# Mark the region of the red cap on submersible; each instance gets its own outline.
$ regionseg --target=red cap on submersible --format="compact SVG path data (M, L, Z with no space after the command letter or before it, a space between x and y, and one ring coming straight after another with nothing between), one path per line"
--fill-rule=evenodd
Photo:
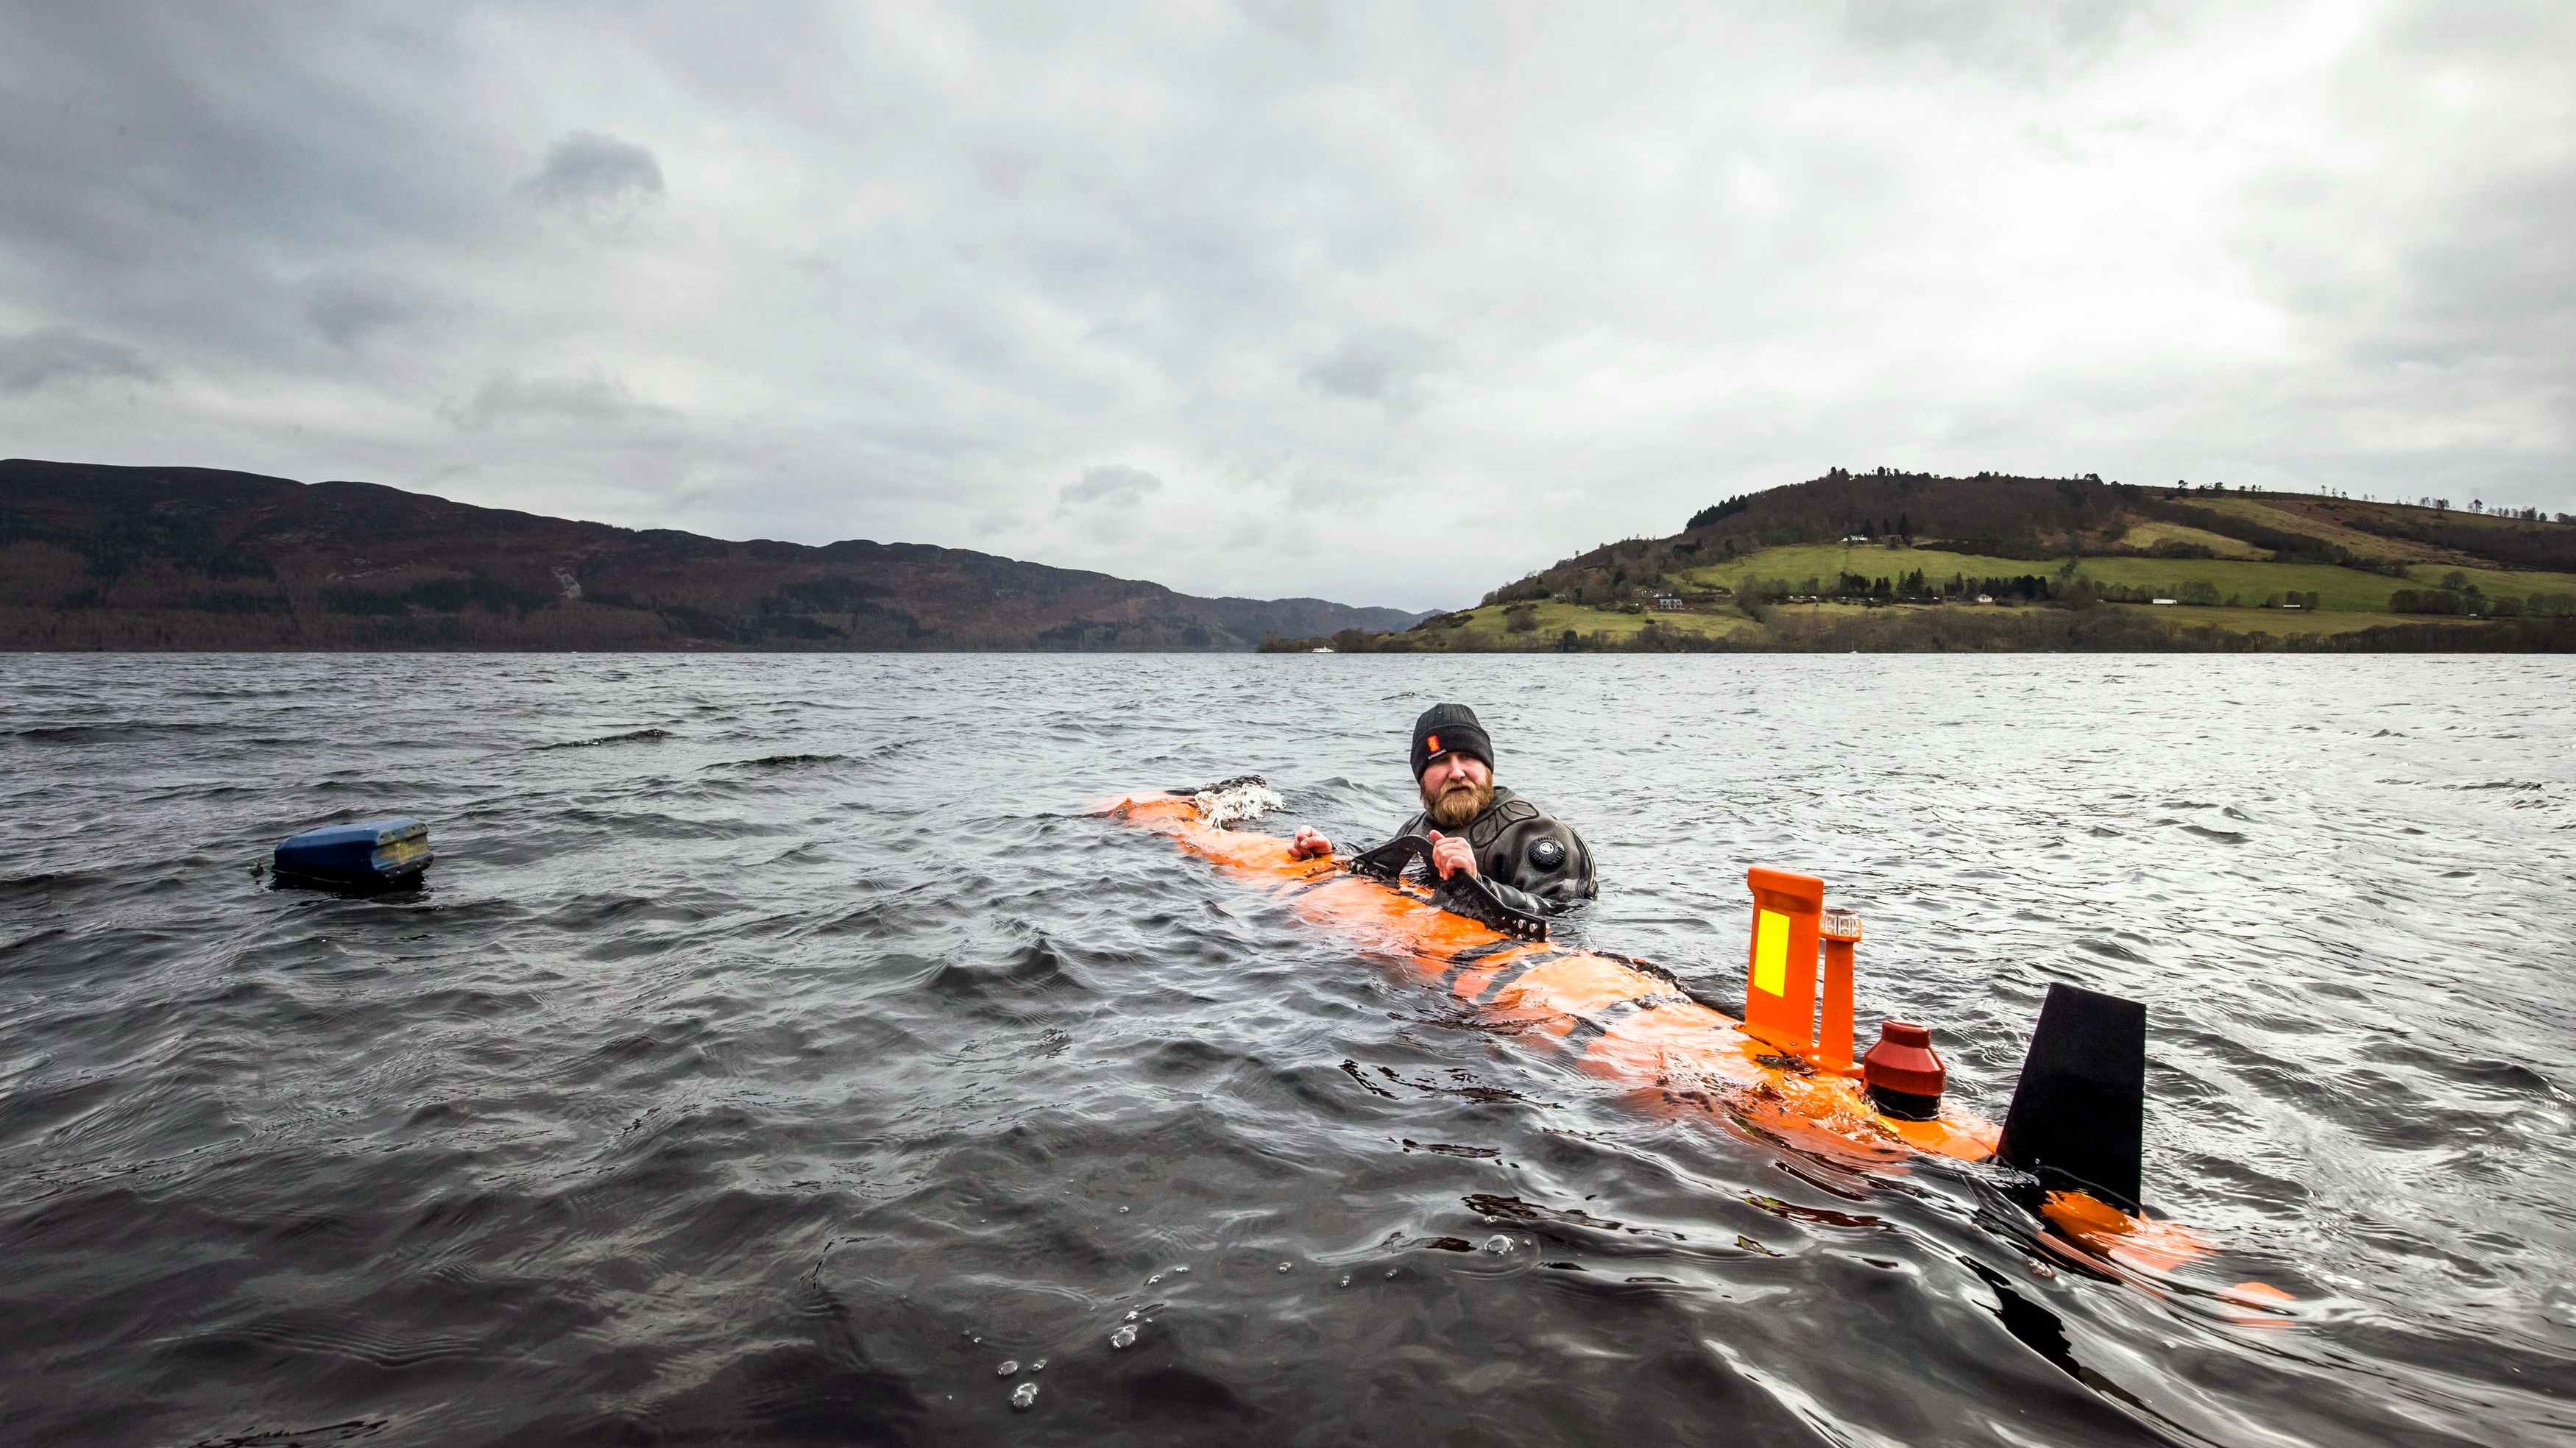
M1903 1021L1884 1021L1880 1037L1861 1061L1863 1079L1874 1102L1886 1115L1908 1120L1930 1120L1938 1116L1939 1101L1946 1084L1946 1068L1931 1047L1931 1032L1927 1026Z

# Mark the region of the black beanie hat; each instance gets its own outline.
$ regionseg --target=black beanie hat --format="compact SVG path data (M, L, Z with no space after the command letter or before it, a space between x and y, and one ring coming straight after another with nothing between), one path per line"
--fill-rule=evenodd
M1410 754L1413 777L1418 781L1436 754L1454 752L1481 758L1491 771L1495 763L1491 742L1472 709L1462 704L1442 703L1424 712L1413 725Z

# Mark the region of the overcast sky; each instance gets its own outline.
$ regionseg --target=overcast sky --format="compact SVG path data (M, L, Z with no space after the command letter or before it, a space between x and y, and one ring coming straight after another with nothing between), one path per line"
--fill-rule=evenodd
M1601 539L1670 533L1699 505L1845 465L2243 483L2576 508L2576 6L2560 3L1819 3L1512 6L1243 0L1156 5L126 4L0 0L0 454L374 480L476 503L743 538L920 540L1154 579L1191 591L1446 606Z

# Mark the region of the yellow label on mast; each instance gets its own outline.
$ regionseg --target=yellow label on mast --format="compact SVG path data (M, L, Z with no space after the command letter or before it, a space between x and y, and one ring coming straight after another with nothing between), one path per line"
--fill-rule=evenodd
M1788 941L1791 925L1789 917L1768 909L1758 909L1757 914L1753 982L1755 989L1774 996L1784 996Z

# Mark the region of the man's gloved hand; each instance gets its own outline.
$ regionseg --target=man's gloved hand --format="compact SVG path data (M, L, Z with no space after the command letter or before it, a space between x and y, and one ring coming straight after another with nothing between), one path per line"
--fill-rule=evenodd
M1300 826L1291 843L1290 850L1292 858L1305 859L1329 856L1334 849L1328 838L1310 826Z
M1480 874L1470 841L1461 837L1449 837L1435 829L1427 832L1427 837L1433 844L1431 863L1443 881L1461 871L1470 876L1476 876Z

